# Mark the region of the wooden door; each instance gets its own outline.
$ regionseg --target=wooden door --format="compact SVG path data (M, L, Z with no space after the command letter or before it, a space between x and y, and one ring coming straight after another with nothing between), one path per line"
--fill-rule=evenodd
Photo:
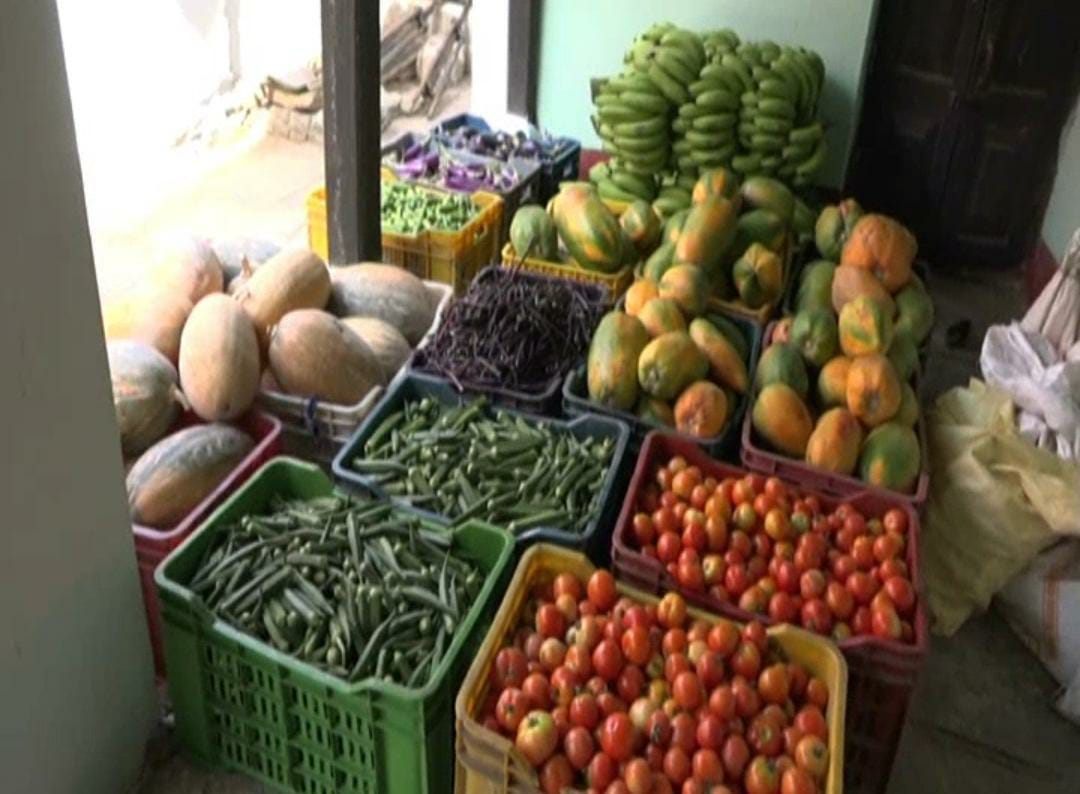
M850 174L849 189L868 206L901 217L919 235L921 252L937 266L968 265L999 267L1018 265L1034 242L1053 178L1061 129L1074 100L1080 52L1080 3L1062 3L1057 0L919 0L907 3L882 3Z

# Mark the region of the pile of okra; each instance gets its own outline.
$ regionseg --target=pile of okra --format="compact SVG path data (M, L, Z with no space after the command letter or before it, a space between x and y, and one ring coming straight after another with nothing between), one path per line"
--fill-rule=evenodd
M335 495L304 500L275 499L268 514L245 516L237 523L221 528L189 585L212 612L232 625L271 644L275 648L352 683L373 676L414 688L425 685L447 651L455 632L481 589L485 575L474 563L454 555L451 535L424 529L417 519L404 516L387 505Z
M539 527L557 528L581 534L598 513L601 495L615 446L612 438L581 437L501 411L488 412L485 398L454 407L427 397L407 402L402 409L388 416L365 443L362 456L355 457L349 465L391 496L455 521L476 518L507 528L512 534Z
M477 213L478 208L469 195L431 190L403 181L381 183L381 223L384 230L400 234L415 235L430 229L449 231L461 230Z

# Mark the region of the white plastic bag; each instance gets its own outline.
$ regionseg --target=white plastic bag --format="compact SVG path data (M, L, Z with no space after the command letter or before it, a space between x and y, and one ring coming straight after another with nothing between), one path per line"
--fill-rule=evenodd
M1000 325L992 326L985 336L980 357L980 367L987 383L1006 391L1020 410L1017 420L1020 433L1041 448L1051 450L1067 461L1080 459L1080 361L1063 360L1053 344L1039 333L1027 330L1018 322L1006 326Z
M1074 234L1067 248L1061 266L1044 288L1023 319L1022 324L1025 330L1039 334L1046 338L1062 357L1080 340L1080 228Z

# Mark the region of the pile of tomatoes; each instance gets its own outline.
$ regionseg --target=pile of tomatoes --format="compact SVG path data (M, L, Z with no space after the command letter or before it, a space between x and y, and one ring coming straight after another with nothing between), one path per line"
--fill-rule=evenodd
M631 529L631 541L646 555L659 561L685 591L706 594L716 604L732 603L745 611L796 624L840 641L852 636L872 636L912 643L916 595L904 557L907 543L908 520L906 511L893 507L879 517L868 517L846 502L826 514L817 496L800 496L778 479L755 474L716 481L678 455L656 470L654 480L641 489Z
M611 573L597 569L585 583L566 572L534 588L510 643L497 653L480 719L486 727L509 738L524 758L537 769L542 790L552 793L568 788L606 794L812 794L822 791L829 763L827 713L829 689L799 665L784 660L768 640L763 624L751 622L741 630L732 622L689 621L684 597L670 592L657 604L645 605L618 595Z

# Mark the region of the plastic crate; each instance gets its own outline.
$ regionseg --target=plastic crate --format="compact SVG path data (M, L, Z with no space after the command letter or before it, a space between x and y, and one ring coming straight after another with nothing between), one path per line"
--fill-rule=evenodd
M295 659L213 617L185 584L193 575L205 549L223 525L268 508L272 495L308 498L331 493L332 481L314 465L289 458L277 458L266 465L161 566L155 577L163 609L170 692L175 711L177 737L199 761L244 772L280 790L308 794L371 794L390 791L450 792L453 767L449 750L453 741L453 697L469 663L480 644L507 575L513 546L506 532L473 521L453 531L455 543L487 573L481 592L463 621L435 675L423 688L413 689L371 678L351 685Z
M824 509L830 510L844 500L865 513L880 514L891 508L903 509L908 519L907 565L919 595L913 620L914 644L873 637L853 637L838 644L848 664L848 703L846 729L845 780L846 791L883 791L887 782L913 690L916 685L928 648L928 631L919 564L919 518L912 506L894 495L866 490L843 497L819 493ZM703 593L681 589L659 561L647 557L632 545L631 535L638 494L651 479L654 468L676 455L683 455L690 464L719 479L730 476L742 477L747 471L711 459L694 444L670 434L653 433L648 436L637 461L613 536L612 547L613 568L618 579L655 594L678 589L690 603L741 621L755 618L767 624L775 623L766 616L755 616L729 603L720 602ZM816 489L799 479L780 477L804 493Z
M257 398L258 405L264 410L277 416L286 428L295 433L307 434L317 439L327 439L336 446L348 439L384 393L384 387L376 386L354 405L344 405L262 389ZM424 281L431 299L437 306L432 324L418 344L417 349L421 349L439 328L452 295L452 290L448 285L432 281ZM408 367L407 362L401 369Z
M282 425L274 416L252 410L239 419L235 424L255 439L255 446L248 454L209 495L173 528L158 529L134 523L132 527L141 589L144 603L156 675L160 681L165 675L165 671L161 634L161 611L153 578L158 564L205 520L216 507L268 460L282 451ZM190 413L181 418L178 428L199 424L201 420Z
M606 290L611 304L624 294L634 280L633 266L628 265L613 273L609 274L585 269L572 260L565 262L550 261L532 257L520 260L512 244L508 242L502 249L502 267L518 267L550 278L561 278L599 286Z
M558 573L569 572L585 579L596 569L579 554L545 544L529 549L519 563L489 631L462 684L455 705L457 724L455 794L500 794L504 792L534 793L540 791L536 772L514 747L510 740L483 727L476 719L477 711L486 698L496 655L517 626L518 618L535 583L551 579ZM843 789L845 704L850 702L844 659L830 643L803 630L789 626L775 626L767 630L769 636L791 660L801 664L828 685L830 696L826 717L829 731L830 761L824 789L825 794L839 794ZM656 603L657 597L637 590L616 576L619 593L643 603ZM715 624L725 619L696 609L689 609L689 616Z
M415 235L406 235L382 231L382 257L385 262L402 266L421 279L436 281L450 285L458 295L463 292L479 269L495 260L499 250L499 233L503 217L503 203L501 197L492 193L476 192L471 197L479 212L463 227L456 231L429 230ZM307 201L309 247L325 259L328 255L326 188L320 187L310 192ZM433 188L425 188L439 193Z
M573 180L578 177L581 148L580 142L569 137L559 135L556 139L560 145L555 156L547 158L540 158L541 170L539 181L538 198L539 203L543 204L558 192L561 181ZM486 132L493 130L486 120L479 116L468 114L460 114L445 119L437 124L433 131L437 134L444 135L464 126Z
M779 296L773 301L757 309L750 309L739 300L727 300L716 297L710 298L708 302L708 311L722 311L730 315L743 317L759 325L764 328L780 309L787 292L794 268L794 261L796 245L789 234L786 238L780 253L781 262L783 267L781 290Z
M546 425L579 437L613 438L615 442L610 466L601 492L599 513L580 535L557 527L536 527L515 537L519 549L540 542L548 542L582 551L601 563L606 562L610 549L610 532L620 507L620 497L630 472L631 464L627 452L629 429L621 421L601 416L585 416L569 421L562 421L509 410L529 421ZM408 508L425 517L444 524L452 524L452 518L412 507L403 501L387 495L375 482L373 477L363 475L351 469L347 463L361 454L364 444L387 416L401 408L405 402L428 397L447 405L460 405L473 399L478 395L458 392L448 380L411 372L393 382L384 398L339 452L332 465L335 479L346 487L368 491Z
M561 392L564 374L560 373L550 379L544 387L533 392L528 392L466 381L457 380L453 383L463 390L487 395L500 404L518 410L538 415L557 416L561 414ZM607 292L594 285L584 285L584 292L587 299L597 307L599 317L608 306ZM409 369L434 377L446 377L440 373L426 368L425 350L421 346L412 356L409 363ZM481 271L474 280L474 285L485 279L500 279L508 276L508 272L496 266L490 266ZM534 284L541 283L550 278L541 274L522 271L515 276ZM570 366L576 365L577 361L569 362Z
M884 498L894 499L911 505L919 511L927 498L929 490L929 453L925 417L921 409L915 428L919 440L921 465L914 489L911 493L904 493L868 484L856 476L830 472L785 455L765 449L758 440L757 433L753 427L751 411L745 414L741 433L741 459L744 465L755 471L800 482L806 487L823 493L842 496L866 491ZM775 323L767 328L763 340L762 350L769 346ZM921 394L917 379L914 387L917 397Z
M585 368L579 367L568 375L564 382L562 391L564 411L569 416L579 416L589 414L600 414L617 418L625 422L630 429L630 443L633 450L638 450L649 432L658 429L667 429L647 422L631 412L605 407L592 402L588 395ZM720 435L710 438L699 438L678 434L689 441L701 446L714 456L736 460L738 456L743 416L749 407L750 394L738 395L731 418ZM742 333L749 349L747 365L748 381L752 385L757 361L759 357L762 335L760 327L745 318L725 315Z

